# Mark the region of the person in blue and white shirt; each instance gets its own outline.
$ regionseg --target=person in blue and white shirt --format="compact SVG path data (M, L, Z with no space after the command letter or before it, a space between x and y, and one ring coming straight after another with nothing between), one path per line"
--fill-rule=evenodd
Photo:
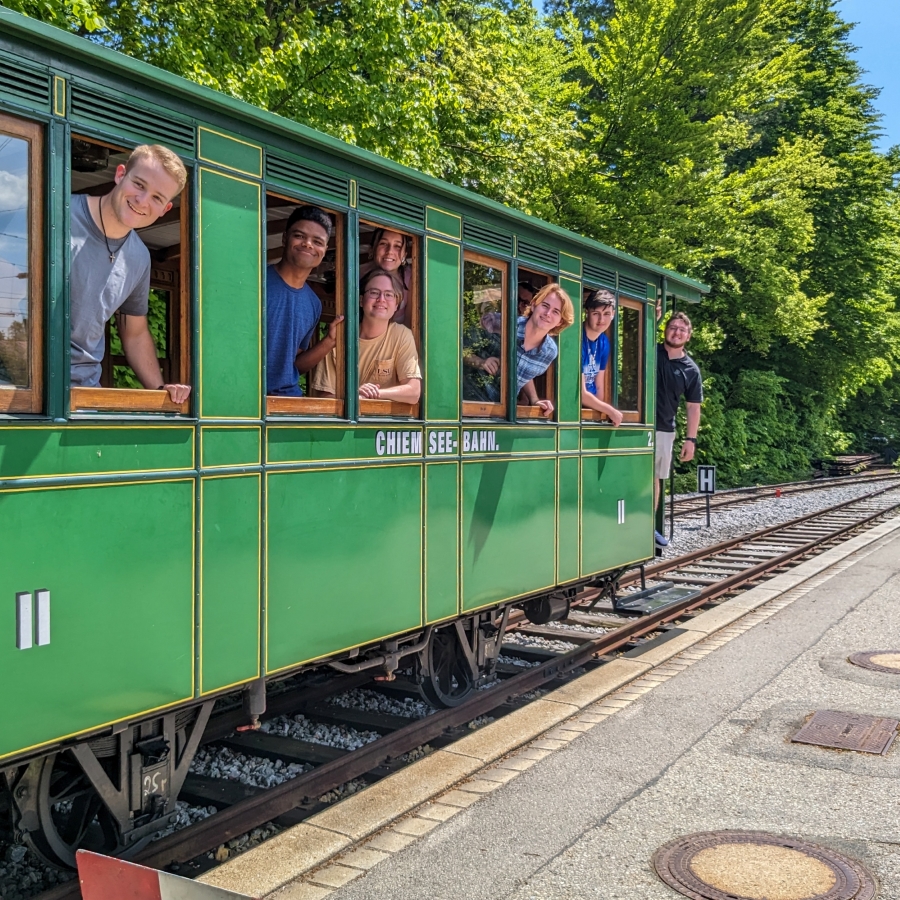
M604 414L615 427L623 421L623 413L606 401L606 381L605 372L610 358L610 341L605 333L614 319L616 310L616 302L614 294L610 291L601 289L591 292L584 302L585 315L584 319L581 344L582 382L581 402L583 408L596 410Z

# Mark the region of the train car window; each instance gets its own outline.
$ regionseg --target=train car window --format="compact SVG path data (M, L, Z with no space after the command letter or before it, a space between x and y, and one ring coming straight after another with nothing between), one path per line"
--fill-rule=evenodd
M617 351L617 406L623 413L624 421L642 422L642 408L643 386L642 380L643 364L643 333L644 303L620 296L618 302L618 313L616 319Z
M360 330L358 383L360 387L360 415L418 417L422 382L421 377L420 306L418 294L418 242L414 236L399 230L361 222L359 230L360 268L359 302L360 306ZM365 292L369 281L375 271L387 272L395 282L388 294L397 294L396 309L390 317L388 327L382 331L382 321L390 311L389 307L393 300L375 296L370 303ZM369 291L374 292L385 285L374 284Z
M191 384L189 269L190 261L189 184L171 200L171 208L159 214L151 224L134 231L124 238L109 238L98 227L92 212L92 199L110 194L131 153L126 149L75 135L71 142L72 226L73 242L80 241L80 235L93 229L97 238L104 238L98 252L84 250L90 243L86 240L72 253L85 254L90 263L82 275L76 274L78 262L74 261L70 280L71 378L70 409L74 411L171 412L188 413L191 401L176 399L178 386ZM129 268L136 255L128 248L133 233L150 252L149 296L146 302L146 325L159 368L162 385L175 385L175 393L146 382L158 380L153 365L146 366L141 380L125 355L136 351L123 346L121 331L129 329L147 339L140 313L123 313L132 304L141 309L146 283L132 276ZM109 252L111 272L128 286L129 296L116 298L115 291L109 291L110 303L125 302L119 310L102 310L97 322L106 321L101 335L91 306L76 294L81 287L92 296L108 294L106 285L112 285L116 279L98 281L101 263L106 266L105 252ZM155 214L151 199L146 216Z
M582 419L586 421L609 421L607 414L596 405L594 398L601 404L612 404L613 392L613 341L616 324L616 296L614 290L585 288L582 297L582 307L584 311L582 326L581 355L582 389ZM592 310L587 307L592 301L601 303ZM585 390L592 396L586 399Z
M507 308L506 287L507 268L505 264L479 254L466 252L464 259L463 285L462 408L463 416L501 418L506 416L507 406L506 363Z
M42 133L40 125L0 114L0 413L38 413L42 412L41 355L42 338L41 315L43 299L43 250L41 241L43 230L43 160Z
M343 416L344 412L346 369L344 258L343 218L333 211L314 204L268 192L266 199L267 414ZM320 377L327 357L330 361L331 379L324 384Z
M538 291L552 280L548 275L520 267L518 269L517 290L517 319L525 315ZM543 374L534 379L534 387L539 398L552 400L556 408L556 363L553 363ZM517 398L517 419L541 418L539 408L528 404L524 389Z

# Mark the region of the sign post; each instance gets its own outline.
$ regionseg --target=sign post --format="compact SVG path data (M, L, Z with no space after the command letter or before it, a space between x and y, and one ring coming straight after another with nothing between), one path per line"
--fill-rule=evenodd
M716 492L716 466L697 466L698 492L706 495L706 511L707 527L710 527L710 496Z

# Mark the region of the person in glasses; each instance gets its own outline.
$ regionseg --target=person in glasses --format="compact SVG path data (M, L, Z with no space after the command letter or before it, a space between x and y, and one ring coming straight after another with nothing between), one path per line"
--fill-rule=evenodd
M654 510L658 503L662 482L670 475L676 428L676 414L682 395L686 401L686 436L679 453L680 462L689 462L695 455L703 396L701 371L694 361L684 350L692 335L692 323L684 312L675 312L666 325L663 343L657 346L656 432L654 498ZM658 532L654 532L658 546L667 546L668 540ZM661 305L657 304L657 319L661 316Z
M359 392L360 399L389 400L411 404L417 403L421 395L421 374L415 340L410 329L392 320L402 299L403 283L398 274L376 268L368 274L361 285L360 304L359 360L358 364ZM331 352L317 365L312 378L312 386L316 396L331 397L335 395L337 379L335 352Z
M373 231L368 261L361 263L359 274L362 281L371 272L379 269L386 272L396 274L403 283L404 288L400 303L392 321L407 326L411 326L411 310L409 303L412 268L409 262L411 255L411 239L402 233L382 228Z

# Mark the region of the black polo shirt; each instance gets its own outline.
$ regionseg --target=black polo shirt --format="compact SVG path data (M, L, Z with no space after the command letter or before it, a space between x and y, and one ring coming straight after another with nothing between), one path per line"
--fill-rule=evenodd
M675 432L676 414L680 399L683 395L688 403L699 403L703 401L702 384L702 377L698 367L691 357L686 354L681 357L670 359L664 345L660 343L657 347L656 426L658 431Z

